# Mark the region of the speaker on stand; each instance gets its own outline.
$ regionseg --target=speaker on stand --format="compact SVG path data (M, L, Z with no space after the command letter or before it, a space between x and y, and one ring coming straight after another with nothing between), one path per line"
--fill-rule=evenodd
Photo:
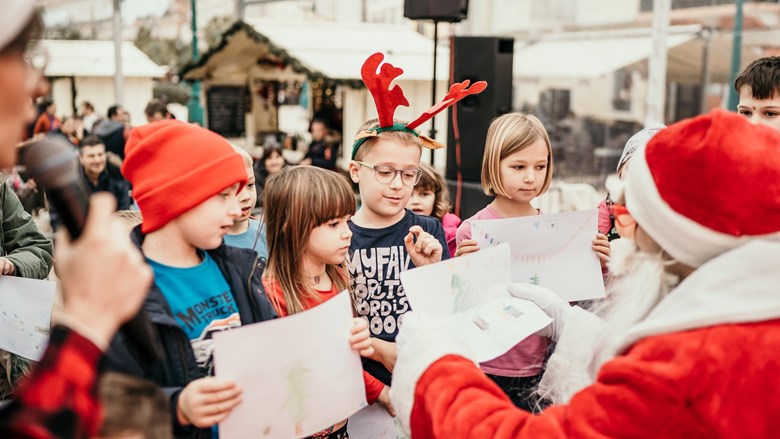
M513 56L514 40L510 38L484 37L453 37L451 45L451 83L467 80L473 82L484 80L488 82L488 88L480 94L469 96L449 109L446 178L454 199L455 213L464 219L470 217L485 206L491 200L481 190L481 172L485 141L489 124L495 117L510 112L512 108L512 94Z

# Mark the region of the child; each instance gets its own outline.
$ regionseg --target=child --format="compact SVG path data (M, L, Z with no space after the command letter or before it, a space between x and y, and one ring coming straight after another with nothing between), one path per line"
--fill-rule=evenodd
M367 317L374 340L374 355L364 363L365 370L389 386L396 355L394 342L404 314L410 309L400 278L401 271L450 258L445 236L440 222L430 217L416 215L405 208L421 174L419 169L422 147L437 148L442 146L431 139L419 135L414 129L438 113L468 95L482 92L487 85L483 81L468 87L468 81L452 86L444 101L427 111L413 122L405 124L394 119L393 114L398 105L409 105L399 86L389 87L393 80L404 71L388 64L381 65L384 57L381 53L375 53L366 60L361 70L363 80L374 98L379 117L364 124L354 140L349 168L351 180L359 186L362 205L349 224L353 234L347 262L359 315Z
M550 185L552 173L552 153L548 135L541 121L534 116L521 113L510 113L494 119L489 126L483 159L481 177L484 193L496 197L488 206L461 224L457 231L458 256L478 250L476 241L471 240L471 223L476 220L510 218L537 215L541 213L531 205L531 200L545 192ZM536 403L532 397L540 379L549 343L547 338L535 335L525 339L504 355L481 365L490 378L499 385L517 406L530 411L535 409ZM609 244L605 236L599 233L593 244L604 266L608 258Z
M739 95L738 113L748 118L751 122L765 124L780 131L780 57L774 56L757 59L749 64L741 74L736 78L734 86Z
M455 254L457 248L456 239L456 232L458 227L461 223L461 219L454 214L450 212L451 206L448 189L443 178L433 167L427 164L420 164L421 176L419 183L414 188L413 193L406 208L412 210L415 214L431 216L440 220L443 226L448 247L450 254Z
M168 407L168 399L161 389L152 382L117 373L108 372L101 377L99 385L100 402L103 408L103 419L97 439L167 438L171 437L171 422Z
M271 302L280 316L286 316L304 311L330 299L348 288L348 280L344 264L352 236L347 220L355 213L355 198L349 183L339 174L319 168L305 166L284 169L268 181L264 195L267 212L264 217L267 225L269 249L268 267L264 275L263 282ZM367 322L362 318L355 318L353 329L353 348L364 354L372 354L371 343ZM378 400L391 409L388 396L389 388L364 371L367 401L372 404ZM346 420L315 436L319 438L346 438Z
M132 237L153 270L155 281L144 303L152 335L158 340L163 352L160 359L153 361L121 329L113 341L107 356L107 364L110 369L149 380L163 388L169 399L174 437L211 437L213 427L227 416L240 400L241 391L232 381L213 378L212 333L274 318L276 314L264 292L261 279L262 271L254 262L257 258L254 251L222 245L223 238L240 214L237 194L247 182L247 175L242 159L222 137L208 130L174 120L153 123L134 129L128 141L122 171L131 183L143 217L143 223L133 231Z
M237 218L232 227L228 230L228 234L224 238L227 245L241 248L252 249L256 252L258 257L263 261L267 259L268 253L264 229L258 220L254 219L251 215L257 200L256 184L252 157L242 148L233 146L235 151L243 158L248 180L246 185L238 195L241 211L241 216Z

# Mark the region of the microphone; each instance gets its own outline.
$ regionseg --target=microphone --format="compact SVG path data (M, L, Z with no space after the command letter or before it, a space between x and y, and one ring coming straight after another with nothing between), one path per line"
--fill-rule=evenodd
M23 161L31 177L44 189L49 201L60 217L72 240L77 240L83 231L89 205L89 193L80 175L76 149L68 142L57 136L49 136L39 141L32 143L25 152ZM122 329L130 342L136 346L148 362L155 362L162 357L162 349L146 313L142 308L133 318L122 325Z

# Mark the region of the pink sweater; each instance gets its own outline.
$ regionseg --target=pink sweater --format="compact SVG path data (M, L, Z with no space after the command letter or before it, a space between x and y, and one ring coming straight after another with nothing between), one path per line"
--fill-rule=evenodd
M447 213L441 218L441 222L443 226L450 254L450 257L454 257L457 248L456 237L456 233L458 228L462 221L459 217L452 213Z
M532 335L519 343L502 356L484 363L480 364L483 371L495 375L509 377L527 377L539 375L542 371L549 344L549 339L536 335ZM471 224L476 220L502 219L503 218L492 206L488 205L470 218L463 221L457 231L456 238L458 243L464 240L471 239Z

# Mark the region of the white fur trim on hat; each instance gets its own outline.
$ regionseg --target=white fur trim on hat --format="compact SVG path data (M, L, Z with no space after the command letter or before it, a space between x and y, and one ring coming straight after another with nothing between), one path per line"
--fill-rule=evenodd
M6 47L5 46L16 38L22 30L27 24L35 9L35 1L31 0L5 0L2 5L3 11L0 15L0 50Z
M739 237L719 232L704 226L674 211L661 196L656 186L645 156L645 147L637 152L627 173L625 191L627 207L632 216L643 229L668 253L676 260L692 267L698 267L717 256L746 242L755 239L780 240L780 233L756 236L745 236ZM698 202L692 198L691 203Z

